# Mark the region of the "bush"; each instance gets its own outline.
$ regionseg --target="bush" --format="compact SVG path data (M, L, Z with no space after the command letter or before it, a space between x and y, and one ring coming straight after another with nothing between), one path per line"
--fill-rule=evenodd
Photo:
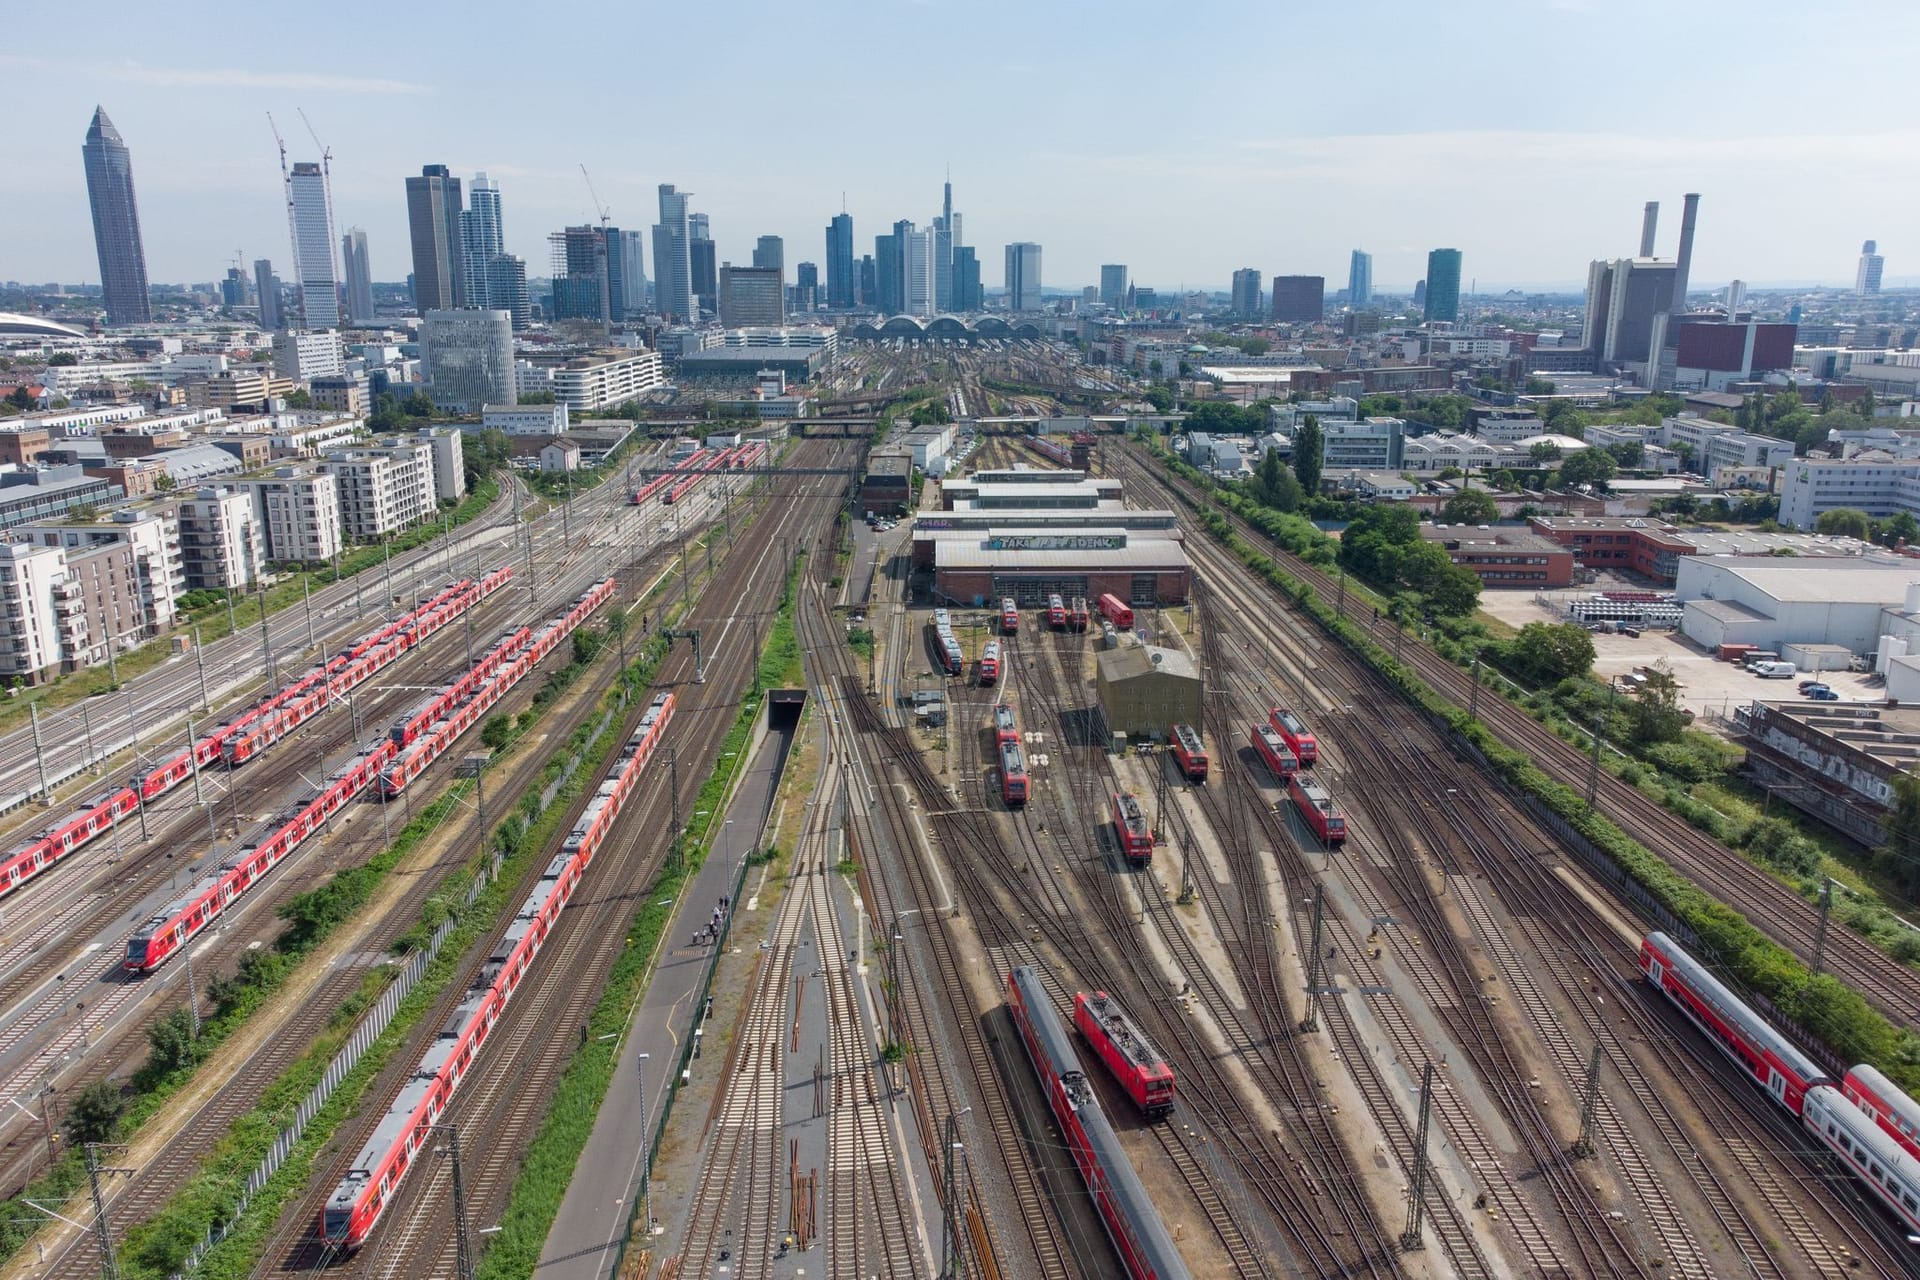
M109 1142L115 1136L119 1121L126 1108L126 1102L120 1085L109 1079L89 1083L74 1094L62 1127L70 1143L76 1147L91 1142Z
M1821 863L1821 852L1814 842L1796 831L1791 823L1779 818L1767 818L1755 824L1748 834L1746 844L1748 854L1763 864L1785 873L1801 876L1811 876L1819 871Z

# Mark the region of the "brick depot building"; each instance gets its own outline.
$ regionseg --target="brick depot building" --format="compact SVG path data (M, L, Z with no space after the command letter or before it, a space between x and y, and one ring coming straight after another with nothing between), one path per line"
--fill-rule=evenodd
M1444 547L1453 563L1474 572L1486 589L1556 589L1572 585L1575 556L1571 551L1529 529L1505 526L1434 525L1421 527L1421 536Z

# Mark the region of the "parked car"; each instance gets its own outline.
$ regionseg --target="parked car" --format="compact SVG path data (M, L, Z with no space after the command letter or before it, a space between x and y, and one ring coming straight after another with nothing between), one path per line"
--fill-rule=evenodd
M1797 673L1796 665L1790 662L1777 661L1757 663L1750 667L1751 671L1761 678L1772 679L1792 679Z
M1806 696L1813 700L1820 701L1840 701L1840 695L1830 688L1822 687L1807 692Z
M1801 681L1798 686L1799 692L1805 696L1816 696L1821 693L1832 691L1827 683L1817 680Z

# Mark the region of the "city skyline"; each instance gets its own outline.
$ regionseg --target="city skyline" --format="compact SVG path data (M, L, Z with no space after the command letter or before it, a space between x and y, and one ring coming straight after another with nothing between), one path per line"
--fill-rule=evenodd
M470 75L474 50L425 15L399 14L393 38L372 46L330 29L295 47L238 27L216 60L177 16L129 9L114 30L140 62L0 54L11 81L55 119L84 120L98 101L126 134L142 171L142 216L151 278L168 282L216 280L233 257L281 256L284 219L264 112L303 106L334 150L334 224L366 228L376 280L404 280L409 242L401 178L442 162L456 175L492 174L511 209L505 251L539 263L547 234L597 217L577 167L585 162L618 224L652 226L659 183L699 192L723 260L748 261L757 236L773 234L817 254L821 227L846 204L860 244L902 217L927 226L949 164L967 210L966 240L998 267L1004 245L1028 240L1048 246L1048 277L1060 288L1096 283L1101 262L1128 262L1133 280L1167 295L1182 287L1225 290L1237 266L1345 280L1352 249L1369 249L1377 291L1404 294L1435 244L1461 247L1469 265L1462 291L1580 286L1587 261L1630 253L1635 214L1652 191L1702 190L1712 201L1694 281L1852 285L1860 242L1877 237L1891 260L1886 288L1920 279L1920 255L1898 241L1898 215L1920 195L1920 179L1874 158L1902 152L1913 131L1804 125L1782 134L1760 126L1759 101L1809 60L1847 56L1847 23L1819 24L1787 51L1766 36L1765 6L1483 2L1485 23L1428 16L1377 25L1355 15L1278 15L1251 4L1150 44L1118 23L1087 24L1063 13L1035 12L1018 52L988 58L983 107L879 112L889 87L920 92L885 53L928 36L939 20L909 5L862 24L878 83L821 75L807 101L825 120L859 120L864 141L797 163L765 161L758 121L793 89L781 67L826 65L845 32L814 31L769 6L746 5L738 57L770 74L740 79L733 98L694 125L650 131L644 150L600 121L599 89L537 66L506 95ZM1286 135L1234 123L1257 89L1224 83L1189 103L1148 91L1117 99L1092 145L1046 106L1047 70L1108 60L1173 68L1219 57L1207 32L1232 22L1238 45L1304 48ZM16 140L15 155L42 178L0 210L0 278L98 282L80 209L85 181L65 149L32 135ZM1673 106L1670 76L1626 58L1592 67L1589 51L1628 30L1715 52L1743 88ZM1517 95L1433 95L1433 67L1485 60L1524 64L1530 80L1605 74L1609 92L1541 103ZM1898 47L1920 31L1920 15L1846 4L1874 15L1877 47ZM63 49L56 15L25 12L13 49ZM1869 120L1903 119L1897 87L1869 78L1856 108ZM1343 90L1346 54L1359 54L1369 92L1357 106ZM687 28L692 15L614 16L613 26ZM693 69L667 66L656 92L671 102ZM1194 206L1209 210L1205 238L1181 230Z

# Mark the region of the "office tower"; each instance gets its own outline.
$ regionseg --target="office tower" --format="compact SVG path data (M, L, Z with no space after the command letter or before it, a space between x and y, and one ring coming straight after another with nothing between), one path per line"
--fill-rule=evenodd
M507 311L498 309L430 310L423 318L421 333L422 361L426 371L431 396L437 407L477 412L484 406L517 404L511 319Z
M908 240L915 230L912 221L902 220L895 223L891 234L877 237L875 251L877 293L875 303L877 309L886 314L904 313L908 307Z
M794 293L794 309L802 312L813 311L818 305L819 286L817 264L810 262L797 263Z
M427 311L453 309L466 305L465 253L462 238L462 191L460 179L453 177L446 165L423 165L421 176L406 178L406 186L413 267L413 290L416 311L424 317Z
M928 319L935 314L936 267L934 254L936 233L930 228L924 231L909 229L904 240L904 261L905 309L910 314Z
M374 324L374 306L371 271L367 237L363 229L354 226L342 238L342 253L345 271L347 315L353 325L368 326Z
M1412 305L1416 308L1424 309L1426 294L1426 282L1423 278L1415 282L1412 297Z
M934 276L934 309L942 313L960 309L955 296L953 269L955 252L961 245L960 221L952 206L952 184L949 180L943 184L942 212L934 219L932 248Z
M1041 306L1041 245L1031 242L1013 242L1005 247L1005 282L1009 310L1015 312L1038 310Z
M1458 319L1462 255L1458 249L1442 248L1429 252L1422 314L1427 321L1454 321Z
M691 287L696 297L696 305L702 310L713 313L716 309L717 289L717 250L710 234L708 214L692 212L689 216L690 260L692 268Z
M597 227L582 224L549 234L552 283L550 318L555 321L579 320L606 326L610 319L610 286L606 239Z
M718 312L722 325L728 328L784 325L785 319L783 271L769 267L737 267L727 264L719 268Z
M826 249L827 305L831 310L848 310L854 306L857 292L857 278L853 247L853 226L851 216L843 212L833 217L826 228Z
M319 164L311 162L296 162L286 184L292 227L292 245L304 327L314 330L337 328L340 322L338 276L334 262L334 239L327 179Z
M465 297L469 306L492 307L487 290L488 266L493 258L504 252L502 215L498 185L483 172L477 172L467 193L467 207L460 216L461 238L466 270Z
M102 107L97 107L83 144L83 156L108 326L151 323L151 310L146 269L128 147Z
M606 299L606 317L610 325L623 323L627 316L626 304L627 288L625 275L624 234L621 228L603 225L598 231L604 241L603 258L607 284Z
M528 328L531 319L530 300L524 261L516 256L504 253L495 256L488 264L488 296L495 304L495 309L503 309L509 313L512 332L521 332Z
M1277 322L1290 323L1314 323L1324 319L1324 276L1284 276L1276 275L1272 281L1272 319Z
M659 222L653 229L656 308L661 314L684 321L697 318L693 309L690 234L687 204L689 193L678 192L670 183L659 186Z
M1115 310L1125 310L1127 301L1127 267L1123 264L1106 264L1101 267L1100 288L1100 300L1103 305Z
M1866 240L1863 245L1857 268L1855 291L1862 294L1876 294L1880 292L1885 258L1877 252L1877 240Z
M1232 276L1231 305L1232 314L1238 319L1253 319L1258 316L1262 291L1261 274L1257 269L1245 268L1234 271Z
M646 279L644 265L642 233L636 230L618 231L618 268L615 274L621 285L622 292L617 309L623 318L634 318L644 315L646 310ZM615 245L610 241L609 248L610 263L615 260Z
M955 248L953 270L953 310L961 312L977 312L984 309L984 304L979 261L974 247L961 245Z
M259 259L254 262L255 284L258 302L259 321L261 328L269 331L281 329L284 325L281 295L281 284L268 259Z
M759 268L780 271L784 283L784 245L781 236L765 235L758 238L752 256L752 266Z
M240 268L234 267L227 270L226 277L221 283L222 306L225 311L232 312L247 304L249 293L249 283L245 274Z
M870 308L876 306L878 293L875 259L873 255L863 255L858 266L858 286L856 292L856 306Z
M1372 254L1357 250L1351 252L1348 293L1350 307L1356 311L1369 307L1372 297L1372 284L1371 280Z

